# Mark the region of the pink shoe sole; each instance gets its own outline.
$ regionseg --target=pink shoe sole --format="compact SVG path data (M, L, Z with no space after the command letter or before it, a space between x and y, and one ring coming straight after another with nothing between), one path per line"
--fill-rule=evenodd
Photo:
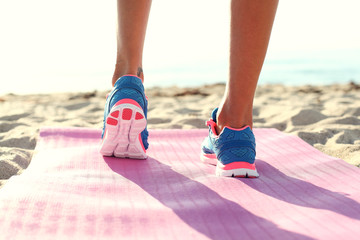
M138 106L131 103L123 103L114 105L106 119L104 137L100 149L100 153L105 156L113 156L121 158L145 159L147 158L146 151L142 142L141 133L146 127L147 122L142 109Z
M259 175L256 169L255 164L250 164L246 162L236 162L225 165L224 165L217 159L215 154L207 154L201 153L200 157L202 161L202 162L216 166L216 175L219 176L231 177L246 178L255 178L259 177Z
M216 166L216 176L234 177L241 178L255 178L259 177L259 175L256 169L255 164L250 164L246 162L234 162L229 164L223 165L219 160Z

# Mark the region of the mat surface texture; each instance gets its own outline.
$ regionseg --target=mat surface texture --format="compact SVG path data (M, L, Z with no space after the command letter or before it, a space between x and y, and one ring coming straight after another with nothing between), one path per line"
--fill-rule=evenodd
M341 160L324 155L295 136L290 136L273 129L254 129L257 142L257 167L260 177L256 179L221 178L214 175L215 167L200 162L200 145L208 130L150 130L148 160L120 159L100 156L99 150L101 130L80 128L43 128L40 132L40 136L32 162L28 168L22 175L14 177L0 190L0 239L218 239L360 239L360 169Z

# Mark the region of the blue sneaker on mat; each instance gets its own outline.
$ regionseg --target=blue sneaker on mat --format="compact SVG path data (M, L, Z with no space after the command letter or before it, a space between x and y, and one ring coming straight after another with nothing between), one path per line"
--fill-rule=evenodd
M256 153L255 148L256 147L254 134L249 126L246 126L240 129L236 129L228 127L225 127L220 134L216 134L216 116L218 108L215 108L212 113L212 118L207 122L207 126L209 126L209 136L204 139L202 146L201 160L206 163L216 165L216 176L245 177L254 178L259 176L255 166L255 157Z
M148 146L147 115L147 110L148 102L144 92L144 87L140 78L130 75L125 75L118 79L113 89L108 96L106 102L104 114L104 123L100 153L105 156L113 156L123 158L145 159L147 157L146 152Z

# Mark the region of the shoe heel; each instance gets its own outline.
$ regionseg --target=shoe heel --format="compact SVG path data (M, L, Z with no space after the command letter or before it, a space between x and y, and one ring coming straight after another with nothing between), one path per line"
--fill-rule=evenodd
M111 110L106 120L105 129L104 139L100 151L103 155L108 156L114 155L116 157L123 158L146 159L146 151L142 142L141 136L141 132L145 129L147 122L143 110L139 107L133 104L126 102L127 103L115 104Z
M216 175L219 176L228 177L249 178L255 178L259 177L259 175L254 164L250 164L246 162L235 162L225 165L223 165L219 160L216 167Z
M114 151L114 155L117 157L123 157L139 159L146 159L146 151L142 143L141 136L140 137L141 132L145 129L147 123L143 111L135 105L126 104L122 110L121 119L119 128L119 138L122 138L122 140L118 139L119 143Z

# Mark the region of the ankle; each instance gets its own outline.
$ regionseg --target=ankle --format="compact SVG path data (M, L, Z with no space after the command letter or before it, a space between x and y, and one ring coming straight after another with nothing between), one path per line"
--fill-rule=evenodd
M128 75L133 75L139 77L144 83L144 77L143 70L141 65L135 65L131 66L128 64L121 62L117 62L115 66L115 68L112 79L112 83L113 87L115 83L121 76Z
M252 107L245 108L239 109L220 107L219 108L217 115L217 126L216 130L218 134L220 134L224 127L229 127L237 129L240 129L246 126L250 126L251 130L253 126L252 115Z

